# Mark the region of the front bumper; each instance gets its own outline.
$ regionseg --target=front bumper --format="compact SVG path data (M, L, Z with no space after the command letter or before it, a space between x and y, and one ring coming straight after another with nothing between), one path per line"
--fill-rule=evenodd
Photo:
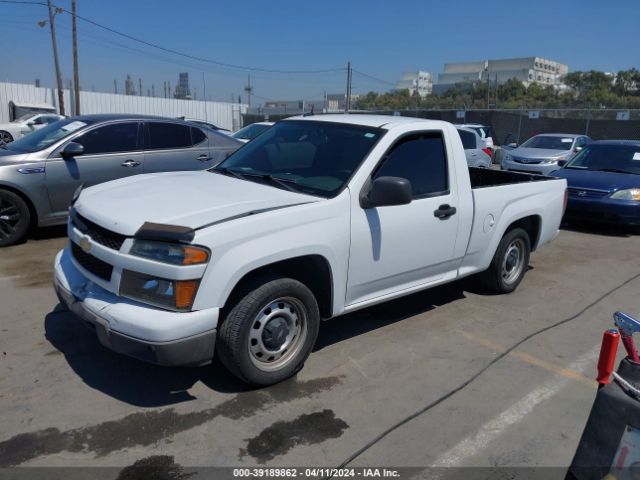
M60 301L94 331L102 344L113 351L155 364L171 366L196 366L210 363L213 358L217 324L219 313L217 308L191 312L172 312L159 309L117 296L87 279L72 262L68 247L57 254L54 265L54 287Z
M516 162L512 160L509 161L503 160L501 165L503 170L515 171L520 172L548 175L552 172L559 170L561 168L555 163L542 163L534 164L522 163Z
M583 220L622 225L629 226L640 226L640 202L613 200L609 198L602 198L592 199L569 196L565 217L570 219Z

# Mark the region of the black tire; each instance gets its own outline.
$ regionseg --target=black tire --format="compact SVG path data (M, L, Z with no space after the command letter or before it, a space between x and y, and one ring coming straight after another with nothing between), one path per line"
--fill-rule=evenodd
M530 241L528 233L524 230L520 228L516 228L507 231L499 243L489 268L479 276L479 278L484 287L493 292L502 294L513 292L518 286L524 277L528 267L530 252ZM509 266L514 264L515 250L518 250L518 264L510 269Z
M29 208L23 199L18 195L10 191L4 190L0 190L0 247L3 247L15 244L24 239L29 228L31 220L31 216Z
M13 141L14 139L12 135L9 132L0 130L0 141L4 141L5 143L9 143Z
M294 375L302 368L316 341L320 320L319 309L314 295L302 282L289 278L269 277L258 281L235 301L223 319L218 331L216 349L218 356L225 367L236 376L247 383L259 386L271 385L282 381Z

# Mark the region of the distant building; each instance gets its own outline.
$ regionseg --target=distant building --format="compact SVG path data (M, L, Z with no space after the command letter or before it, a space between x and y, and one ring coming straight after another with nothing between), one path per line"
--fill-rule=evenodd
M538 57L474 61L472 62L448 63L444 65L444 72L438 75L438 83L434 85L434 92L441 93L457 84L486 82L488 80L502 84L511 79L519 80L527 87L532 84L549 85L558 88L562 88L562 77L568 73L569 69L568 65Z
M127 75L125 82L125 94L128 95L136 95L136 93L133 80L130 75Z
M431 73L424 71L419 71L415 72L405 72L397 83L396 90L403 90L408 89L412 96L417 91L420 97L424 97L432 93L432 78Z
M179 80L178 84L175 89L174 98L179 99L186 99L188 100L192 99L191 93L189 85L189 77L188 72L180 72L179 75Z

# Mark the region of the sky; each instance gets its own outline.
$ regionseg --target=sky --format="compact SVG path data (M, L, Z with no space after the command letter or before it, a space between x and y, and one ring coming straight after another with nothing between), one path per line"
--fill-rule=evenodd
M354 69L353 93L387 92L405 71L427 70L436 78L446 62L537 56L569 64L570 71L591 69L613 71L640 66L637 38L640 24L640 1L564 0L507 1L355 0L247 0L239 1L202 0L77 0L78 15L144 41L210 61L194 60L146 46L81 20L77 22L81 89L113 92L115 78L122 93L127 74L131 75L138 90L138 79L142 78L144 94L154 84L156 96L163 96L163 81L176 85L179 72L188 71L197 98L227 101L247 98L243 89L250 75L253 88L252 106L273 99L319 100L325 93L343 93L346 88L346 65L351 60ZM43 86L55 86L55 76L49 29L39 27L37 22L47 18L46 6L0 3L0 45L3 53L0 64L0 80L31 84L38 78ZM63 12L55 18L63 79L72 78L71 16ZM71 0L53 0L54 4L71 10ZM259 69L311 72L315 73L286 73L264 72ZM234 64L244 68L230 68L212 62Z

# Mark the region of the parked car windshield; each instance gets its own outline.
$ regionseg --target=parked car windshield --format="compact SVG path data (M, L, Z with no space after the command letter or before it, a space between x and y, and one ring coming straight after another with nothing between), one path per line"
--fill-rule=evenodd
M251 124L239 130L231 136L235 137L234 138L250 140L254 138L267 129L270 128L270 125L260 124Z
M277 123L262 134L235 152L211 171L230 175L250 181L256 181L277 187L324 197L331 197L337 195L384 133L382 129L345 124L302 120L304 121L285 121Z
M522 144L521 147L524 148L550 149L555 150L570 150L574 140L572 137L550 136L534 136Z
M34 117L39 114L37 113L30 112L22 115L13 120L12 122L24 122L28 120L30 118Z
M568 162L565 168L601 171L606 171L636 174L640 174L640 146L624 145L594 145L586 147Z
M6 145L8 150L24 153L30 153L44 149L56 142L70 135L77 130L86 126L91 122L68 119L64 119L50 124Z

